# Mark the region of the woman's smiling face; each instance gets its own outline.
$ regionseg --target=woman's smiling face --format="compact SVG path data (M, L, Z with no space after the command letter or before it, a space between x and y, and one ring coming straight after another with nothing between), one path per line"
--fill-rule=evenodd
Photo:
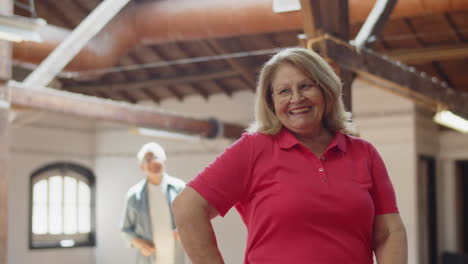
M321 129L323 116L325 107L325 100L321 88L315 80L311 79L295 67L288 63L284 63L278 67L272 79L272 93L274 109L276 115L280 122L293 133L305 135L317 129Z

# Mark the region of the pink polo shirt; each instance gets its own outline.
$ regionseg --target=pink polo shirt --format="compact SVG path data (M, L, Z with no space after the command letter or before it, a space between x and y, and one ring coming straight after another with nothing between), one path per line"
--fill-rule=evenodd
M206 199L223 217L234 205L248 228L247 245L244 264L283 264L287 263L300 264L369 264L373 262L371 245L374 215L398 212L393 188L382 159L374 147L365 140L336 132L333 140L321 158L316 156L299 142L286 128L276 135L266 135L258 133L245 134L188 184Z

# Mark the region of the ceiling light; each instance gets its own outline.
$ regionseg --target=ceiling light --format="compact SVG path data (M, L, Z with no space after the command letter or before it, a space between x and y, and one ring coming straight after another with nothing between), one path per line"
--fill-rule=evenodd
M47 25L46 20L39 18L34 19L15 15L10 16L4 15L0 15L0 39L17 42L28 41L41 42L42 38L38 32L39 29Z
M439 124L456 130L464 133L468 133L468 120L465 119L447 110L443 110L436 113L434 117L434 121Z
M135 134L140 135L146 136L155 137L162 139L178 140L195 142L199 142L201 138L200 136L191 135L183 134L184 133L171 132L163 130L154 129L137 127L138 128L131 129L130 131Z

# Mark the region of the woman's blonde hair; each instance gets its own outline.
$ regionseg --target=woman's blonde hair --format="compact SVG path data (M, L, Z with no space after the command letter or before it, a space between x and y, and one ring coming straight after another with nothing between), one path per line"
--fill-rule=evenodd
M340 131L344 133L352 133L351 114L345 110L344 104L342 98L342 85L341 81L329 64L315 52L304 48L289 48L281 51L276 54L265 63L260 73L257 87L257 91L255 106L255 121L248 129L249 132L258 132L266 134L275 134L279 132L282 126L274 111L272 95L272 80L279 66L285 64L289 64L295 67L302 72L308 77L318 82L324 95L325 107L323 122L324 127L332 131Z

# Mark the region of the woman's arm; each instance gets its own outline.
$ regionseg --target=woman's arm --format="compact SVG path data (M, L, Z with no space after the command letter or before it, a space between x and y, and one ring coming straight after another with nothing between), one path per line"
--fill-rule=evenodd
M183 246L193 264L223 264L224 262L217 246L216 238L211 223L211 219L218 215L217 211L197 192L188 185L177 197L172 204L177 230Z
M391 214L376 215L374 222L374 227L373 238L374 250L378 264L407 264L408 260L407 253L407 240L405 227L399 214L395 213Z

